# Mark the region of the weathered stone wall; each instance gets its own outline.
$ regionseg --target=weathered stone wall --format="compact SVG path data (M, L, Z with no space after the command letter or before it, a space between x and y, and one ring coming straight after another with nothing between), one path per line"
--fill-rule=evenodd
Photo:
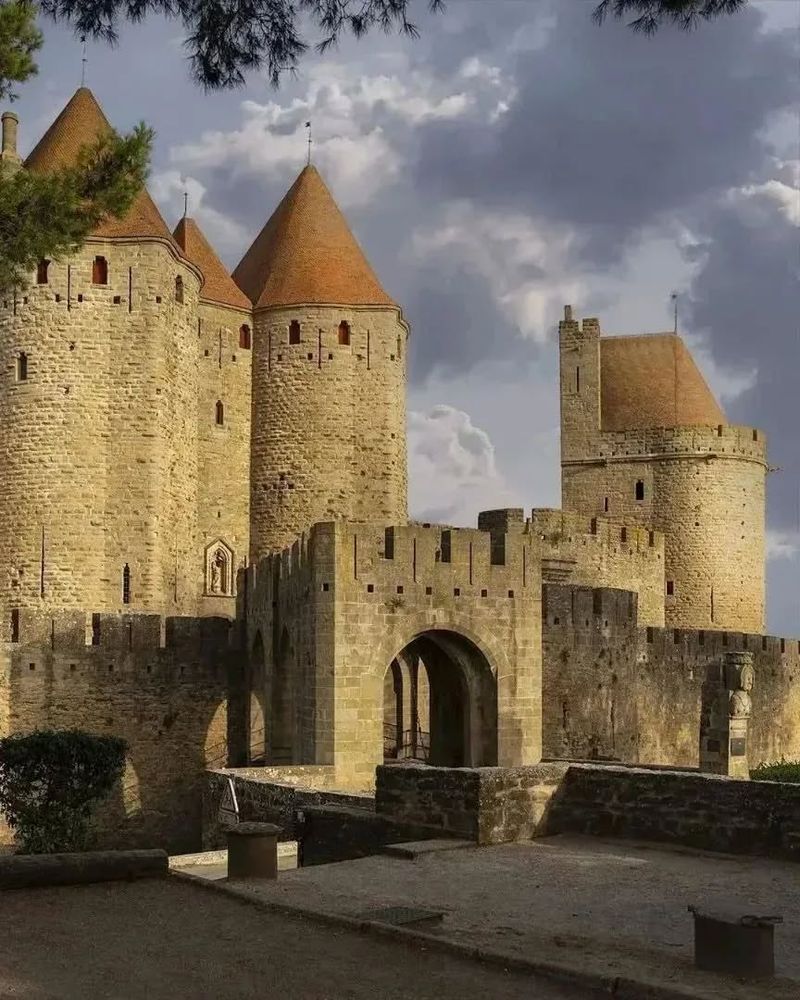
M585 320L582 327L570 318L559 324L561 361L562 503L565 510L590 516L601 515L664 533L665 617L666 625L763 632L765 617L765 512L766 440L761 431L738 426L654 428L602 433L600 415L600 328L596 320ZM644 499L637 499L636 482L644 483Z
M365 307L301 306L257 312L252 356L253 374L253 421L251 443L251 554L253 560L291 544L314 523L342 517L357 521L404 523L407 516L407 469L405 415L406 354L407 325L397 309ZM350 324L350 344L339 344L338 328L342 319ZM300 343L289 344L289 326L294 319L300 323Z
M47 284L31 284L24 294L9 295L0 302L0 418L6 446L0 452L0 559L4 568L0 588L0 607L79 608L194 614L198 595L196 523L197 515L197 346L196 323L199 276L166 241L91 241L67 262L50 264ZM92 285L92 263L96 254L107 258L108 284ZM130 605L123 606L123 567L130 568ZM20 353L27 357L27 379L17 378ZM183 303L176 301L175 281L183 280Z
M533 767L460 769L430 768L412 764L390 765L377 769L376 814L396 821L437 827L444 833L486 844L530 839L537 836L574 833L665 842L716 851L773 856L798 857L797 833L800 828L800 785L745 781L690 771L589 764L544 763Z
M199 353L198 443L199 451L198 512L198 549L194 557L194 567L200 578L200 613L234 616L235 612L235 573L246 564L249 550L249 504L252 328L252 317L250 313L201 300L197 325ZM215 596L210 591L206 567L206 554L209 547L220 541L232 552L232 569L234 586L226 596ZM222 404L222 424L217 422L217 403ZM243 326L247 328L243 338L240 332Z
M533 509L529 529L541 542L542 575L544 583L569 583L587 587L611 588L637 592L640 625L665 625L664 570L664 534L640 526L633 520L628 524L600 516L590 516L554 510Z
M203 788L203 850L212 850L226 846L226 827L220 823L219 811L223 795L229 778L233 780L240 822L272 822L281 828L280 840L293 840L298 838L297 813L312 806L330 805L362 810L372 810L374 805L373 796L349 794L335 789L333 767L313 766L290 767L230 768L207 771Z
M754 652L755 679L748 757L751 765L800 755L800 644L799 640L716 631L639 627L634 593L547 584L543 589L543 739L545 756L578 759L605 757L628 762L694 766L698 765L701 692L707 666L729 650L748 649Z
M547 822L547 834L575 833L663 842L720 852L797 858L797 833L800 828L800 785L745 781L708 774L605 766L571 765L551 801Z
M265 559L248 570L247 593L249 648L263 648L269 694L264 703L275 711L275 689L288 691L278 703L291 706L294 763L333 764L342 787L369 788L374 780L374 767L383 760L383 684L392 660L419 636L434 634L463 661L485 665L497 699L497 762L512 765L536 762L540 756L540 569L537 550L526 535L508 535L501 563L492 561L492 539L482 531L418 525L379 529L366 524L316 524L309 537L281 555ZM478 697L475 705L491 714L491 703ZM476 710L473 727L482 724Z
M162 847L176 854L199 849L201 840L201 800L205 768L227 764L229 702L235 701L233 689L239 652L231 646L232 634L228 620L104 614L86 617L81 612L64 612L51 616L25 611L20 614L19 642L0 644L0 694L2 735L29 732L38 728L75 728L123 737L128 743L127 766L121 784L98 810L96 824L101 848Z
M530 839L545 832L550 801L567 769L567 764L547 763L524 767L472 768L435 768L403 763L380 766L377 770L375 807L378 815L402 822L438 828L449 835L474 841L480 844L502 843Z

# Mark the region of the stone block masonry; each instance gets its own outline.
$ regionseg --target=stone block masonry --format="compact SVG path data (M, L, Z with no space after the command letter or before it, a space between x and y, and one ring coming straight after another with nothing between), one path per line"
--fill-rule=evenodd
M315 523L337 518L403 524L407 516L407 469L405 415L406 353L407 327L398 308L300 306L256 311L252 364L253 413L251 467L251 555L253 560L291 544Z
M377 769L376 811L379 816L437 827L447 833L483 844L509 842L565 833L574 833L655 841L721 852L797 858L797 833L800 828L800 785L745 781L699 773L605 765L544 763L534 767L470 769L427 768L412 764L388 765Z
M98 848L163 848L174 854L200 849L201 836L201 801L204 770L210 766L225 766L229 756L228 711L237 709L237 654L229 621L222 619L162 619L158 616L83 615L72 611L54 617L30 612L21 615L17 640L0 644L0 731L6 734L24 733L41 728L74 728L122 737L129 744L123 781L97 810L95 824Z
M702 691L708 664L735 650L750 650L754 657L753 715L750 721L748 759L752 767L760 762L800 756L800 640L733 632L644 627L638 621L635 595L621 591L546 584L542 591L544 756L576 759L609 758L632 763L698 766Z
M196 322L200 276L166 240L147 240L93 240L66 262L50 262L46 282L0 300L0 420L7 445L0 450L0 551L4 576L0 583L0 607L71 608L193 615L202 584L202 563L197 548L197 432L198 378Z
M431 706L447 682L464 672L470 701L470 730L465 737L469 763L522 764L539 760L540 569L536 549L527 537L509 534L500 563L490 534L475 530L413 525L378 528L370 525L338 522L318 525L288 553L262 560L248 571L248 647L259 651L265 674L265 706L289 706L293 763L333 765L343 788L369 788L374 780L374 767L383 760L383 678L396 656L423 639L443 645L425 650L432 663L444 651L450 659L441 685L431 682Z

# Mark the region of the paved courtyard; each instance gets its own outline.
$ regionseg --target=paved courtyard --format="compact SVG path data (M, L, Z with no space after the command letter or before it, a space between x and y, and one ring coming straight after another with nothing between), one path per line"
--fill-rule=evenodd
M307 921L265 912L229 896L170 879L0 892L3 921L3 946L0 950L0 997L24 1000L284 1000L566 1000L591 1000L591 993L485 967L466 959L438 954Z
M352 916L381 906L412 905L446 912L439 934L511 955L556 962L565 961L609 975L629 975L637 979L656 971L658 980L681 984L693 978L693 921L687 905L741 914L782 915L785 923L776 928L776 961L778 976L800 978L800 869L795 863L664 849L631 843L565 836L487 848L468 848L423 854L412 861L382 856L282 873L277 883L248 883L248 891L264 898ZM774 995L800 996L800 984L785 984ZM726 997L755 995L747 989L724 993Z

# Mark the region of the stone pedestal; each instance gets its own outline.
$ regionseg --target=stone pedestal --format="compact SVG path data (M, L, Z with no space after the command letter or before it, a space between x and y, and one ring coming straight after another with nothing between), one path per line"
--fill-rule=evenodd
M700 742L700 770L744 779L749 779L748 745L748 728L752 708L750 696L754 681L753 654L747 651L732 651L724 655L723 660L710 664L702 694Z
M248 822L241 823L229 830L227 834L228 850L228 879L276 879L278 870L277 853L278 837L281 831L280 827L267 823Z

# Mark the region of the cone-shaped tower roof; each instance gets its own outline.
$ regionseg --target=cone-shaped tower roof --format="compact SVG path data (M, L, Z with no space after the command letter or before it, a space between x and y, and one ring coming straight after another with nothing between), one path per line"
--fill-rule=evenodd
M673 333L634 336L606 337L600 338L601 378L601 426L604 431L619 431L638 428L671 427L725 424L726 418L682 339Z
M46 172L74 165L82 148L93 143L103 134L111 131L111 126L91 91L82 86L76 92L25 161L25 167L36 172ZM147 190L143 189L136 198L129 212L123 218L108 218L92 235L103 237L158 237L172 242L172 235Z
M304 168L233 273L234 279L256 308L292 305L304 303L393 306L393 302L381 285L322 178L313 165Z
M173 235L186 258L200 269L203 275L203 281L200 294L201 299L213 301L221 304L249 310L251 306L249 299L236 284L201 231L194 219L184 216L175 228Z

